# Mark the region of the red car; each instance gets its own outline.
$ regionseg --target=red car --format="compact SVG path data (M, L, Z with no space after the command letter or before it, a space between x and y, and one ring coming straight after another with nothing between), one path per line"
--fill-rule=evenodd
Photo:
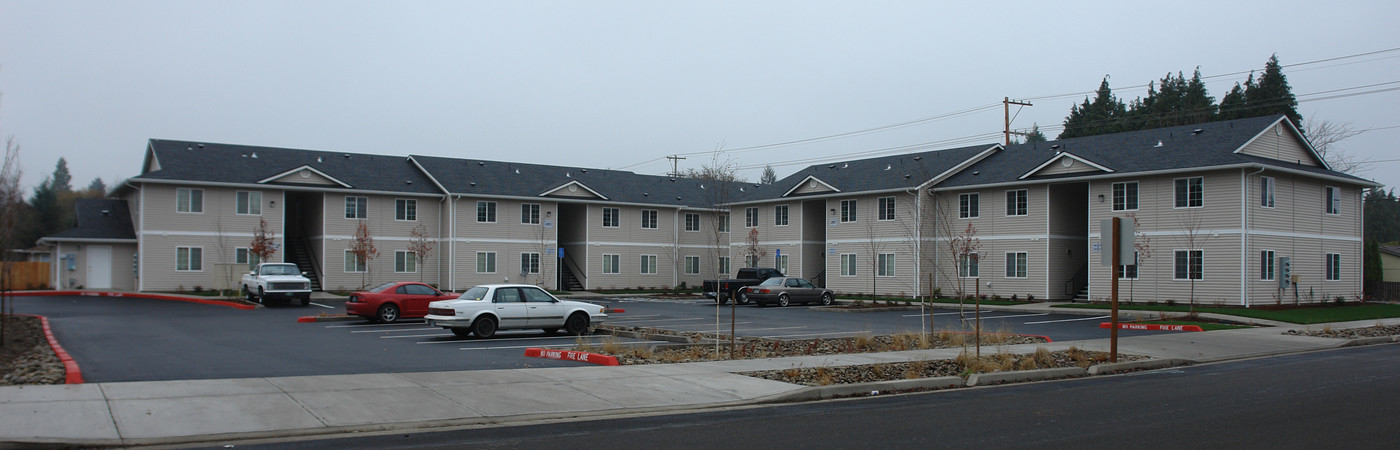
M345 304L347 315L357 315L376 322L391 323L403 318L421 318L428 314L428 304L433 301L455 299L459 295L450 293L444 293L424 283L398 281L385 283L365 291L352 293Z

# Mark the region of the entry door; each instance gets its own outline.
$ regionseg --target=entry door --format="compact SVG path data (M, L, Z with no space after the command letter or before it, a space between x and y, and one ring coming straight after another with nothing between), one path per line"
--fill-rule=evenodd
M88 246L86 262L86 288L91 289L111 289L112 265L112 251L110 246Z

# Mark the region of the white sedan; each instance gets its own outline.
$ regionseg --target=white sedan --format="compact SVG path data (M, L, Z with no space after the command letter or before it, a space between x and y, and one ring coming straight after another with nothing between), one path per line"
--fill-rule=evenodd
M473 334L481 338L489 338L501 329L525 329L536 328L552 334L563 328L571 335L581 335L587 332L591 324L602 323L607 317L605 307L583 302L560 300L538 286L515 284L478 285L466 291L457 299L430 302L426 321L427 325L442 327L450 330L457 336L464 337Z

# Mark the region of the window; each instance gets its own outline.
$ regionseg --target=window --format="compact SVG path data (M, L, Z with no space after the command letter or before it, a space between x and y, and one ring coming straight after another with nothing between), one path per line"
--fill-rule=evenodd
M1275 252L1271 250L1263 250L1260 254L1260 280L1275 280Z
M977 218L980 216L979 205L979 194L975 193L971 193L967 194L959 194L959 218Z
M416 221L416 200L412 199L396 199L395 204L395 220L402 221Z
M641 224L641 228L646 229L658 229L658 210L644 209L640 212Z
M523 274L536 274L540 273L540 253L532 252L520 253L520 272Z
M729 274L731 269L731 262L730 257L724 256L726 257L718 257L718 272L722 274Z
M604 254L602 257L602 274L616 274L620 273L620 255L614 254Z
M776 205L774 209L775 226L789 226L789 205Z
M718 214L716 219L717 223L717 228L718 232L725 233L730 232L729 218L728 214Z
M261 215L261 203L262 193L251 191L236 191L236 214L241 215Z
M959 278L979 278L979 272L978 253L970 253L959 256Z
M1193 177L1187 178L1175 179L1175 201L1174 206L1177 208L1191 208L1203 206L1203 177Z
M477 222L482 223L495 223L497 220L496 210L497 204L493 201L477 201Z
M1174 279L1179 280L1199 280L1203 279L1203 250L1174 250Z
M521 206L521 219L520 223L525 224L540 224L540 204L524 203Z
M620 227L620 208L612 208L606 207L602 209L602 227Z
M745 210L745 228L753 228L758 226L759 217L758 214L758 207L746 207Z
M345 196L345 219L363 219L367 218L367 197Z
M840 204L840 222L857 222L857 200L842 200Z
M657 255L640 255L640 274L647 275L652 275L657 274Z
M476 273L483 274L496 273L496 252L476 252Z
M177 252L176 271L202 271L202 247L177 247Z
M1006 216L1024 216L1028 215L1028 190L1012 190L1006 192Z
M892 277L896 276L896 261L894 253L882 253L877 255L876 277Z
M366 261L360 259L350 250L344 250L344 272L349 273L361 273L366 272Z
M684 218L685 222L685 231L692 232L700 231L700 214L690 213L686 213Z
M1270 208L1275 207L1275 201L1274 197L1275 187L1275 179L1271 177L1260 177L1260 206Z
M1327 253L1325 259L1326 264L1325 271L1325 279L1328 281L1341 281L1340 272L1341 254L1335 253Z
M1117 275L1119 279L1127 279L1134 280L1138 279L1139 270L1138 267L1138 262L1139 252L1134 251L1133 260L1132 264L1125 264L1118 266Z
M1006 269L1005 276L1008 278L1027 278L1028 252L1009 252L1005 254L1006 258Z
M1121 182L1112 184L1112 194L1113 198L1112 211L1130 211L1139 209L1138 195L1139 187L1138 182Z
M758 267L758 263L759 263L757 255L749 255L745 257L745 267L752 268Z
M845 254L841 254L841 276L848 277L856 276L857 272L857 255L853 253L849 253Z
M892 196L888 197L880 197L878 200L878 220L883 221L890 221L895 220L895 197Z
M237 264L244 264L251 269L260 263L258 256L252 253L249 248L235 248L234 263Z
M177 212L182 213L202 213L203 197L203 189L181 188L177 188Z
M416 262L416 254L410 251L395 251L395 273L417 273Z
M1340 188L1329 186L1325 188L1326 202L1326 213L1330 215L1336 215L1340 213Z
M784 254L782 255L775 255L775 263L774 268L776 268L779 272L786 273L788 272L789 262L789 255Z
M684 270L686 275L696 275L700 274L700 256L686 256L684 260Z

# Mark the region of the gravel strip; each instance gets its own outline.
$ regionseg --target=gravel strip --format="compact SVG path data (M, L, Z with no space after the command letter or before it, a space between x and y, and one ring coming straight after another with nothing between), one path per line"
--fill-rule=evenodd
M1390 325L1388 326L1376 326L1334 330L1329 328L1325 328L1320 330L1288 330L1282 334L1289 335L1349 339L1390 336L1400 335L1400 325Z

